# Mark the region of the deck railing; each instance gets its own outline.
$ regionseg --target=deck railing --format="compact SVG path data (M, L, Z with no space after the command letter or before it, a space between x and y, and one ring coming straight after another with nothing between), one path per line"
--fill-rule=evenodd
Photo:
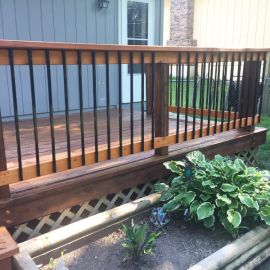
M251 127L260 121L267 49L247 49L241 50L163 47L153 46L127 46L8 41L0 41L0 66L6 68L11 91L15 142L16 150L17 168L9 168L7 152L9 147L5 135L5 123L11 119L0 115L0 185L90 164L101 161L154 149L157 155L164 155L168 153L168 146L177 143L226 131L232 129ZM28 71L23 74L29 82L31 97L31 112L28 116L31 120L33 137L31 138L34 154L34 164L24 160L24 144L29 142L29 135L22 135L26 116L19 113L18 106L18 74L16 69L27 66ZM42 114L38 113L39 86L40 78L36 76L36 67L43 67L46 81L46 98L48 102L48 110ZM62 80L64 108L60 135L55 134L59 124L56 120L62 112L54 107L55 77ZM50 153L49 158L43 161L40 140L43 135L39 120L48 117L49 135L45 144ZM77 119L79 132L75 151L73 146L71 118L75 112L79 115ZM65 153L58 153L57 136L65 136ZM77 96L77 108L69 108L75 92ZM86 144L90 128L93 140ZM100 96L106 102L102 106L99 103ZM0 83L1 92L8 91ZM85 126L88 120L93 122L90 126ZM56 72L53 67L57 67L56 77L51 74ZM112 113L117 118L116 123L112 118ZM104 85L100 87L100 81L105 81ZM76 88L72 88L70 84L74 85L76 80Z

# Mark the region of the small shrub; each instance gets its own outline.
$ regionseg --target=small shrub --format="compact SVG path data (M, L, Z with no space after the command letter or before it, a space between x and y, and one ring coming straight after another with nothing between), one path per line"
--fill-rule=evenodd
M122 246L127 249L127 253L125 259L130 259L138 257L144 254L151 254L152 252L153 247L154 243L160 234L160 233L153 232L149 232L148 229L147 224L144 224L140 226L134 224L133 219L131 222L131 226L123 225L123 229L125 234L125 238L124 242Z
M259 219L270 226L270 182L266 179L269 172L263 171L259 171L253 167L247 167L241 159L230 160L217 154L214 159L210 161L206 160L204 155L198 151L187 154L185 161L172 161L164 163L165 167L171 171L173 175L170 185L164 183L156 184L155 188L157 192L161 192L161 201L166 202L163 207L166 212L180 211L191 220L201 222L206 228L210 228L214 227L216 223L221 223L225 229L234 236L238 235L239 228L255 222Z
M49 268L49 269L54 270L68 270L68 269L65 265L64 260L64 256L65 250L64 250L62 251L61 252L61 257L59 261L57 263L57 260L51 257L48 264Z

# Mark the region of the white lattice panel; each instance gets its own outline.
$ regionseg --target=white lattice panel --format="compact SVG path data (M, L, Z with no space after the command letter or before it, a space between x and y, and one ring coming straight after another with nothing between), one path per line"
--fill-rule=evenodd
M76 205L61 212L54 213L44 217L34 220L28 222L15 227L11 229L12 236L17 242L21 242L30 239L39 235L58 228L64 225L66 225L101 212L111 209L116 206L129 202L147 195L153 192L154 188L154 184L158 181L156 181L140 185L134 188L124 190L118 193L108 195L101 198L97 200L93 200L89 202L86 202L80 205Z
M236 156L244 160L247 165L252 166L257 166L258 162L257 163L257 158L258 148L253 148L255 149L246 150L248 151L243 151L239 153L236 154Z

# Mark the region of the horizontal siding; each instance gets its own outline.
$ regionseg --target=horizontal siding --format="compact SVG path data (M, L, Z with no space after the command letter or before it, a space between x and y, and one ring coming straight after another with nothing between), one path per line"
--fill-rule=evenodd
M118 5L117 0L111 0L108 9L99 9L96 0L0 0L0 39L26 40L41 41L76 42L95 43L105 43L116 44L118 41L117 28L117 21ZM19 115L26 115L32 113L29 73L29 67L16 67L16 80ZM13 116L13 108L9 68L5 67L0 67L0 105L2 116ZM37 113L48 113L48 102L46 70L45 66L34 67L34 69L37 103ZM61 66L52 66L53 107L55 111L64 111L64 99L63 70ZM73 66L68 66L68 80L70 108L75 110L79 107L78 90L77 67ZM84 104L85 108L90 108L93 104L92 97L93 93L92 88L92 72L91 67L83 66L83 90ZM97 68L98 100L99 107L104 105L105 81L105 70L103 65ZM117 88L115 70L113 67L110 73L115 75L110 77L112 89L111 96L111 104L117 104L117 96L113 90Z
M195 0L194 29L194 38L197 42L198 46L202 47L247 48L270 48L270 37L269 33L270 25L270 0Z

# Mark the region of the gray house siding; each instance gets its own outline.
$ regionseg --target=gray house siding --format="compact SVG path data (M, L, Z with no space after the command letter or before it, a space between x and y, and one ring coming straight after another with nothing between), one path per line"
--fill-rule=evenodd
M111 0L108 9L100 9L97 5L97 0L0 0L0 39L67 42L83 43L118 44L118 0ZM29 73L29 68L25 66L16 67L16 80L18 105L19 115L31 115L32 112ZM7 117L13 115L13 107L9 67L0 67L0 105L2 116ZM37 113L48 113L47 75L45 66L34 67ZM61 66L52 66L51 70L52 74L53 100L54 111L64 111L64 99L63 70ZM68 66L69 106L71 110L77 110L79 106L78 89L77 66ZM91 108L93 104L92 94L92 71L91 66L83 66L83 86L84 108ZM97 70L98 106L105 106L105 69L104 65L98 65ZM163 0L159 0L155 2L155 44L161 44L162 36L161 25L162 4ZM110 67L110 78L111 94L110 99L111 105L117 105L117 91L118 87L117 82L117 71L116 67Z

